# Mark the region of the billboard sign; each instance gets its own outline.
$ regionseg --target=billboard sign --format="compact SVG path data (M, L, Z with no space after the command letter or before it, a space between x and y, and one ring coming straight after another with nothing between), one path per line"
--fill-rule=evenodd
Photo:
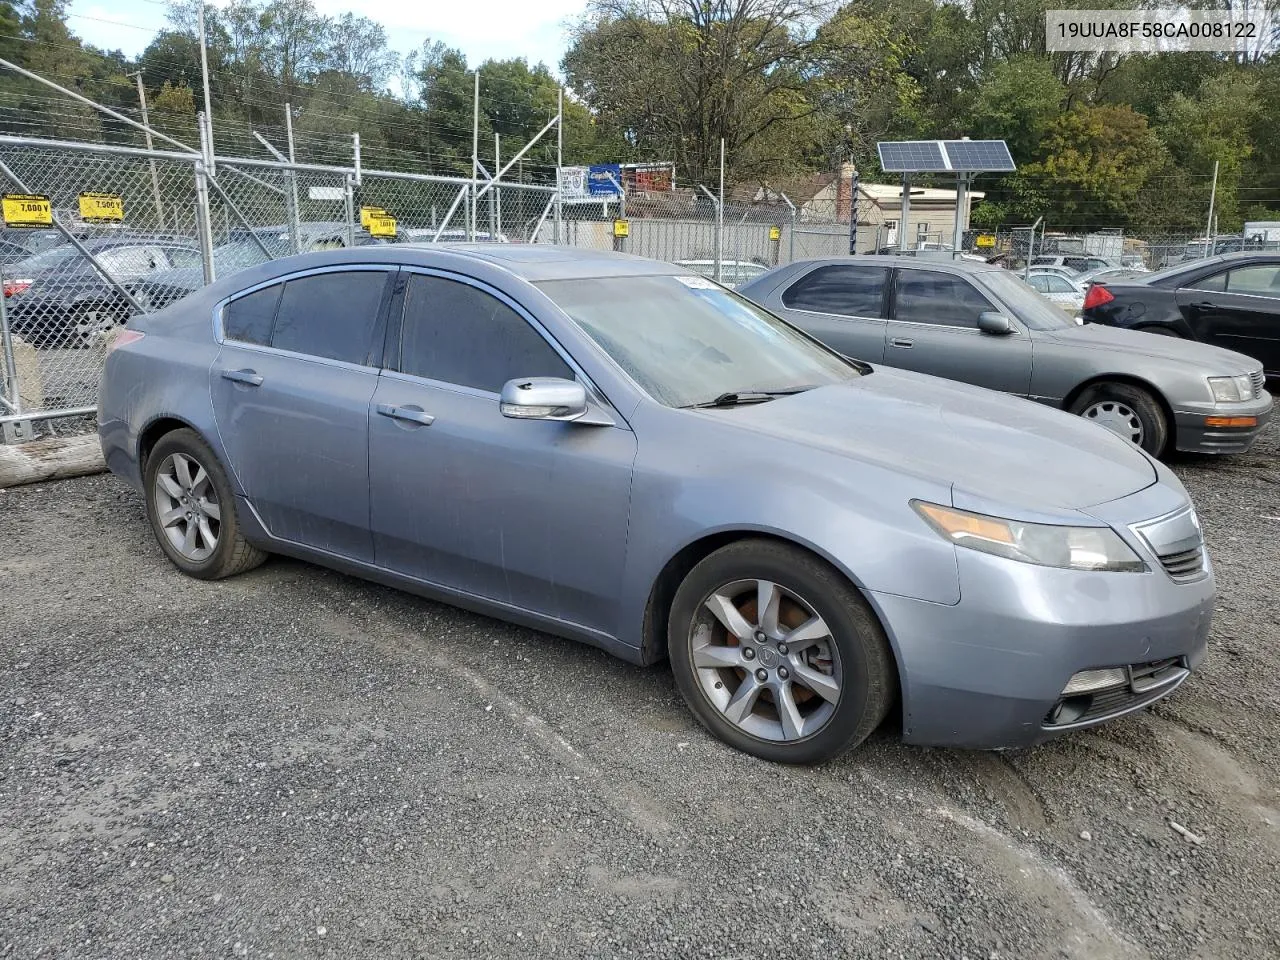
M593 196L609 197L616 196L621 192L622 176L622 169L620 164L596 164L590 166L588 170L587 183L589 193Z
M562 201L569 202L586 200L590 199L588 187L588 168L583 166L560 167L560 188Z

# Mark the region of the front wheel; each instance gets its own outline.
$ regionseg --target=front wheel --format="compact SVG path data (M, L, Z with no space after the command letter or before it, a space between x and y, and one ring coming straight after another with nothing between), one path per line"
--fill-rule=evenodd
M1106 382L1088 387L1072 405L1069 411L1109 430L1140 447L1153 456L1159 457L1168 442L1168 420L1159 402L1146 390L1128 383Z
M861 594L840 572L803 550L787 544L757 539L738 541L711 554L692 569L675 594L668 626L668 651L677 685L696 719L729 745L764 759L787 763L817 763L837 757L861 743L884 719L894 698L896 677L885 633Z
M240 532L230 485L213 452L194 430L180 429L164 435L156 444L146 461L145 480L148 516L159 544L170 560L187 575L201 579L214 580L244 572L262 564L267 554L248 543Z

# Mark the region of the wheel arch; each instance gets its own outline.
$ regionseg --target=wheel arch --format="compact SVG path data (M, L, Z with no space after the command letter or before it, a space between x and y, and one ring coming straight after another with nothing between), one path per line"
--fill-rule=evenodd
M734 528L707 533L681 547L667 562L654 580L645 609L642 628L641 663L655 664L666 657L666 625L676 590L692 568L715 551L741 540L758 539L787 545L803 550L835 569L863 596L885 634L892 657L899 702L903 691L902 659L894 632L887 627L882 613L873 596L844 565L814 545L774 531L748 528Z
M1160 407L1166 419L1167 434L1166 449L1175 447L1177 438L1177 425L1172 407L1162 391L1147 379L1127 374L1107 373L1093 376L1077 385L1064 398L1061 409L1069 413L1075 403L1088 389L1106 383L1120 383L1141 389L1150 394Z
M146 463L151 451L163 436L180 429L190 429L208 443L209 441L200 430L187 420L170 414L163 414L152 419L139 433L136 452L139 475L145 478Z

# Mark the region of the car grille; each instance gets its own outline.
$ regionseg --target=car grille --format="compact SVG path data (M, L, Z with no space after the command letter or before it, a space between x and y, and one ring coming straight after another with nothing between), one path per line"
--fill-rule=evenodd
M1198 546L1192 549L1174 553L1158 555L1161 564L1172 579L1181 582L1198 578L1204 570L1204 560L1205 556L1203 546Z
M1264 370L1260 369L1250 374L1253 388L1253 398L1260 398L1265 389L1265 375Z
M1066 728L1093 723L1153 703L1179 686L1189 673L1183 658L1177 657L1126 666L1127 682L1089 694L1064 697L1045 718L1042 725L1045 729Z

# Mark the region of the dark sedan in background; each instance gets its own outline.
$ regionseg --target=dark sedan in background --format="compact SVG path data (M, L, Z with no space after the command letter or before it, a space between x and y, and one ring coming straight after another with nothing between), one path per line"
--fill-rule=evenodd
M89 343L96 334L122 324L133 311L116 284L135 287L160 270L200 263L200 253L192 241L169 237L153 237L134 234L81 241L102 267L106 277L72 244L63 244L5 267L3 287L11 331L36 346L77 346Z
M1261 362L1268 377L1280 377L1280 254L1246 252L1208 258L1139 278L1095 283L1087 292L1082 315L1086 322L1197 340L1243 353Z
M1200 344L1153 338L1128 331L1081 325L1006 269L985 264L864 256L803 261L776 268L738 289L740 293L780 315L843 354L1015 394L1074 413L1124 437L1156 457L1169 450L1215 453L1246 452L1271 415L1272 404L1259 363L1243 355Z

